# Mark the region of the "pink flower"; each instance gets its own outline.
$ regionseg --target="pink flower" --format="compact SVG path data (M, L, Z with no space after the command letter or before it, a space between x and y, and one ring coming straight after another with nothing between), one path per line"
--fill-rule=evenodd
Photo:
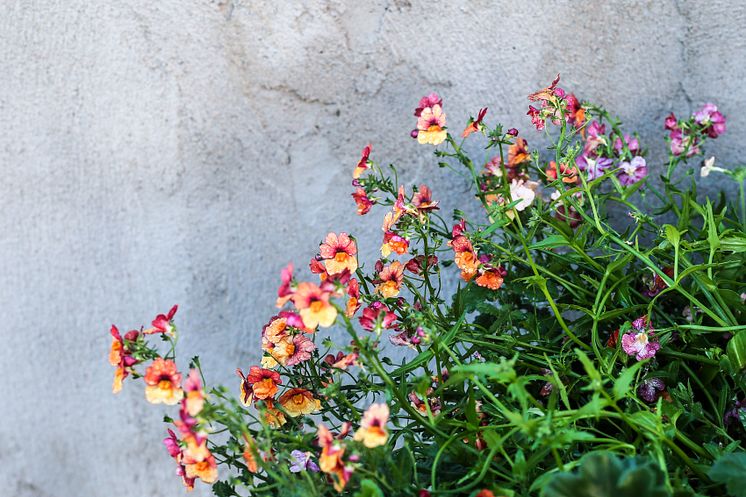
M638 139L627 134L624 134L624 141L629 151L632 155L636 155L640 150ZM617 154L621 155L623 148L622 142L621 138L616 138L614 142L614 148Z
M532 123L539 132L544 129L545 125L544 118L540 115L540 111L533 106L529 105L529 109L526 115L530 116Z
M717 106L711 103L707 103L699 110L693 114L695 122L703 126L703 129L707 131L709 137L716 138L726 132L726 120L724 115L717 110Z
M417 118L421 116L422 112L425 108L432 107L438 105L442 106L442 99L437 93L433 92L425 97L422 97L417 108L415 110L414 114Z
M304 335L300 334L296 334L293 338L294 351L287 360L286 366L294 366L310 359L312 353L316 348L314 343Z
M684 132L682 129L677 128L670 133L670 145L671 153L676 156L686 153L686 157L690 157L698 153L699 153L698 142L697 138Z
M670 113L665 119L664 124L664 129L672 131L678 128L678 122L676 117L674 113Z
M348 269L350 273L354 273L358 266L356 257L357 249L355 242L351 239L347 233L342 232L338 235L334 233L329 233L324 242L320 246L320 255L324 262L327 272L331 275L339 274Z
M620 182L623 186L628 186L638 182L647 176L647 168L645 159L641 156L637 156L627 163L627 161L619 163L620 169L617 176Z
M360 324L362 328L368 331L373 331L376 326L380 324L381 328L392 329L396 329L397 325L395 324L396 316L386 305L379 301L375 301L363 310L362 315L359 319Z
M660 343L653 340L654 336L654 330L647 316L643 316L632 322L632 330L622 336L622 348L628 355L633 356L639 361L654 357L660 348Z
M292 298L293 292L291 285L292 284L294 267L292 263L289 263L281 272L281 285L278 290L277 307L282 307L286 302Z
M422 110L417 122L417 128L418 132L417 139L420 144L428 144L437 145L445 141L447 134L445 129L446 123L446 114L444 113L440 104L436 104L431 107L427 107Z

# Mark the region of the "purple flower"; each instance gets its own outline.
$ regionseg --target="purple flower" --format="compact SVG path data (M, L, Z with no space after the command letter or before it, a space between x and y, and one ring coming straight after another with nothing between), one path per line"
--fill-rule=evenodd
M623 186L627 186L631 185L641 180L647 176L647 168L645 159L640 156L635 156L630 162L624 161L619 164L620 170L618 174L618 178Z
M652 378L642 381L637 390L637 395L646 402L651 403L655 403L665 390L666 386L663 380L659 378Z
M319 472L319 466L311 460L311 452L303 452L299 450L294 450L290 453L293 459L292 463L289 468L290 471L294 473L298 473L302 471L309 470L313 472Z
M724 424L729 425L734 421L738 421L740 417L742 411L746 414L746 399L742 401L736 400L733 408L727 411L724 415L723 420Z
M670 148L673 155L678 156L686 152L686 156L689 157L699 153L698 143L697 138L685 133L682 129L675 129L670 134Z
M724 115L717 110L717 106L711 103L706 103L702 108L693 114L694 119L696 123L702 125L703 127L711 138L716 138L726 132L726 120Z
M636 155L640 149L639 143L636 137L632 137L628 134L624 134L624 140L627 148L632 155ZM622 142L620 138L616 138L614 144L614 148L617 154L621 155L623 148Z
M592 158L581 155L576 158L576 164L581 171L585 171L587 176L588 180L593 180L603 175L606 169L612 165L612 159L602 157L600 158Z
M633 356L639 361L654 357L660 348L660 343L654 340L654 331L647 316L643 316L633 321L631 332L625 333L622 337L622 348L628 355Z

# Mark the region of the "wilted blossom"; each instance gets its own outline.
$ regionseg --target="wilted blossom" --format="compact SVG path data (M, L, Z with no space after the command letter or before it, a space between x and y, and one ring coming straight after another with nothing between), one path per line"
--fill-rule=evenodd
M634 156L631 161L624 161L619 164L620 170L617 174L617 176L621 184L625 186L629 186L634 184L643 179L647 176L647 167L645 159L640 156Z
M623 349L628 355L633 356L639 361L654 357L660 348L660 344L654 340L654 330L647 316L643 316L633 321L631 330L623 335L621 340Z
M717 106L711 103L706 103L704 106L693 114L694 119L696 123L702 125L709 137L714 139L726 132L726 120L724 115L717 110Z
M659 378L651 378L642 381L638 387L637 392L638 397L639 397L646 402L651 403L657 402L658 398L662 396L666 388L665 382Z
M640 149L639 143L637 138L626 134L624 136L624 142L626 146L628 151L633 155L637 155L639 153ZM621 138L616 138L614 142L614 149L617 154L621 155L624 149Z
M319 467L311 458L311 452L304 452L296 449L291 452L292 461L288 469L293 473L297 473L308 470L315 472L319 472Z

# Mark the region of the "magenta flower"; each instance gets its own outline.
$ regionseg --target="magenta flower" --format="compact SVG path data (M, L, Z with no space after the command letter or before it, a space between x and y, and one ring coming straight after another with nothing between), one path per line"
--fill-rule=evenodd
M315 344L308 338L304 335L298 334L293 337L293 344L294 348L293 352L287 360L286 365L291 366L297 365L310 359L312 353L316 348Z
M639 143L636 137L633 137L627 134L624 135L624 140L628 150L634 155L638 153L640 149ZM618 155L622 153L623 147L622 142L620 138L616 138L614 144L614 148Z
M664 125L664 129L672 131L678 128L678 122L676 116L672 113L671 113L665 118Z
M622 336L622 348L628 355L633 356L639 361L654 357L660 348L660 343L654 340L654 331L647 316L643 316L632 322L632 330Z
M620 170L618 174L618 178L621 184L625 186L628 186L638 182L647 176L647 168L645 159L641 156L637 156L628 162L626 161L619 164Z
M678 156L686 152L686 157L690 157L698 153L699 153L698 142L696 138L686 133L681 129L675 129L670 134L670 148L673 155Z
M531 117L532 124L535 126L538 131L544 130L545 125L544 118L540 115L540 111L534 107L530 105L528 110L527 115Z
M707 131L708 135L712 138L716 138L726 132L726 120L724 115L717 110L717 106L711 103L706 103L702 108L693 114L695 122L703 126L703 129Z

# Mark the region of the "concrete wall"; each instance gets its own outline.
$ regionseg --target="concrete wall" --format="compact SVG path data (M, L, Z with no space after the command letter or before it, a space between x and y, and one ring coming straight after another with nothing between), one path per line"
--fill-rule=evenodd
M163 410L145 404L140 385L127 384L118 398L110 395L111 371L106 359L111 322L134 328L178 302L182 359L201 353L210 381L234 381L232 370L256 360L260 327L271 315L280 266L293 259L302 267L328 230L347 230L369 241L362 253L373 254L380 218L358 219L349 195L351 171L365 142L373 141L375 159L400 164L405 179L428 182L448 206L463 201L464 182L436 168L434 158L408 137L414 104L427 91L441 92L453 127L460 130L469 114L488 104L490 119L498 118L535 136L525 115L526 95L562 72L564 87L616 110L653 151L663 149L662 120L671 109L684 115L706 100L716 100L729 118L729 133L712 149L725 164L740 160L737 147L746 130L746 50L744 1L714 0L707 2L663 0L606 2L373 0L369 1L133 0L4 0L0 6L0 348L0 494L11 496L183 496L183 491L161 442ZM704 186L712 188L718 179L709 177Z

